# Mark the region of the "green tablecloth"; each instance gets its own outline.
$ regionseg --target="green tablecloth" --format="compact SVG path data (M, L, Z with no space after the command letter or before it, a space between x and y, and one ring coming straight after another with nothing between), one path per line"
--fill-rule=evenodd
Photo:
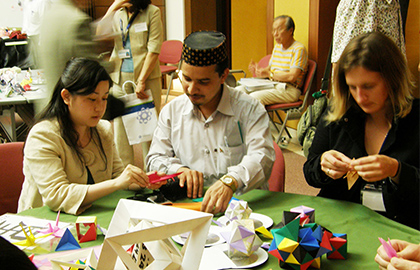
M374 260L376 251L380 244L377 237L388 238L396 238L415 243L420 243L420 232L390 220L363 206L358 204L327 199L318 197L258 190L254 190L237 198L247 201L253 212L270 216L276 224L282 221L283 211L287 211L296 206L304 205L315 209L315 219L316 223L325 227L334 233L346 233L348 241L348 260L328 260L324 254L321 261L321 269L379 269ZM101 226L107 228L111 220L115 208L120 198L126 198L132 196L134 192L126 191L119 191L99 200L90 208L81 215L86 216L97 216L98 222ZM19 214L47 219L55 220L57 214L46 207L23 211ZM270 255L268 261L255 269L279 269L277 258ZM62 213L59 221L68 222L75 222L77 217ZM81 244L82 248L101 244L104 236L100 236L96 241Z

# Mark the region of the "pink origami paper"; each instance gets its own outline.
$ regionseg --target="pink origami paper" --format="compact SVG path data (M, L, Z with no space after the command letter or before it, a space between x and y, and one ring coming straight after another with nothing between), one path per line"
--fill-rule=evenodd
M159 182L167 180L175 177L181 174L182 173L177 173L169 175L161 176L158 175L156 171L155 173L148 175L149 181L149 183L153 184Z
M390 239L388 237L388 242L387 242L383 239L380 237L379 236L379 240L384 248L389 258L390 259L394 257L397 257L397 255L396 251L392 246Z

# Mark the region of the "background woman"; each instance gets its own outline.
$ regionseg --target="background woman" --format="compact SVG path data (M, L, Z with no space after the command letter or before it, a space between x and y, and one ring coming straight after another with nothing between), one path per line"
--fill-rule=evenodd
M105 112L109 90L112 85L112 81L106 71L98 62L82 58L76 58L69 61L55 88L50 102L37 124L29 132L24 149L24 169L25 179L19 201L19 212L31 208L47 205L54 211L62 210L70 214L79 214L89 207L96 200L120 189L146 187L158 189L159 185L149 185L148 177L141 169L131 165L124 168L113 141L113 133L109 122L101 119Z
M308 160L304 165L304 174L308 184L321 189L319 196L361 203L361 189L369 182L375 182L382 187L383 199L387 216L397 221L419 229L419 179L420 175L419 148L419 102L413 98L412 93L414 86L411 81L405 58L394 42L381 33L374 32L361 35L355 38L348 44L338 62L334 75L334 93L332 98L330 111L318 126L312 146L309 150ZM357 172L359 177L350 190L348 187L346 175L351 171Z
M150 4L151 0L115 0L109 8L103 19L113 16L113 32L118 33L114 41L114 47L110 61L114 61L115 67L114 71L110 75L115 84L112 90L114 96L119 97L125 94L120 87L128 80L135 82L137 86L136 89L132 89L131 85L124 90L128 93L136 93L138 98L148 98L144 90L151 89L154 102L158 113L160 112L161 96L161 74L158 62L158 57L161 49L163 32L162 27L161 14L159 8ZM124 164L134 164L134 156L133 147L129 145L127 137L122 121L121 117L114 119L115 140L116 145ZM143 143L143 156L146 156L150 143Z

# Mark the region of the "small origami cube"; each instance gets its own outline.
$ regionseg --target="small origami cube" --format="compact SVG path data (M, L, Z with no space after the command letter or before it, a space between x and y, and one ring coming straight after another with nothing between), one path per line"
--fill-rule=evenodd
M235 220L230 223L226 228L227 230L221 232L221 236L225 239L229 247L228 252L228 256L232 259L237 259L251 256L262 244L261 239L256 235L254 225L254 221L251 219L244 219L240 220Z
M339 259L343 260L347 259L347 234L336 234L334 233L330 239L330 242L333 249L332 251L327 253L327 258L330 259Z
M295 213L299 213L300 223L301 227L302 226L305 224L311 223L315 223L315 210L312 208L303 205L301 206L300 206L290 209L290 212Z
M96 216L81 216L77 218L76 222L76 226L77 236L80 244L81 243L96 240L97 236L96 227L97 220ZM84 225L84 227L89 227L87 231L83 234L82 230L79 225Z
M252 214L252 209L248 207L248 203L246 201L240 200L232 200L229 205L225 212L225 216L231 221L235 220L248 219L249 219L251 212Z

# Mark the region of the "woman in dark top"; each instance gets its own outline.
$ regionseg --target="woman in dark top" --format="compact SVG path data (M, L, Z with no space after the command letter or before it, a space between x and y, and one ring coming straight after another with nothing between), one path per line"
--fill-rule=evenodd
M340 58L334 73L334 90L330 103L330 108L318 126L304 169L305 178L308 184L321 189L318 196L361 203L361 189L369 182L381 187L386 214L390 218L414 228L419 229L419 112L419 101L412 96L413 85L405 58L391 40L382 34L375 32L359 35L348 44ZM357 180L349 190L347 176L349 172L356 173Z

